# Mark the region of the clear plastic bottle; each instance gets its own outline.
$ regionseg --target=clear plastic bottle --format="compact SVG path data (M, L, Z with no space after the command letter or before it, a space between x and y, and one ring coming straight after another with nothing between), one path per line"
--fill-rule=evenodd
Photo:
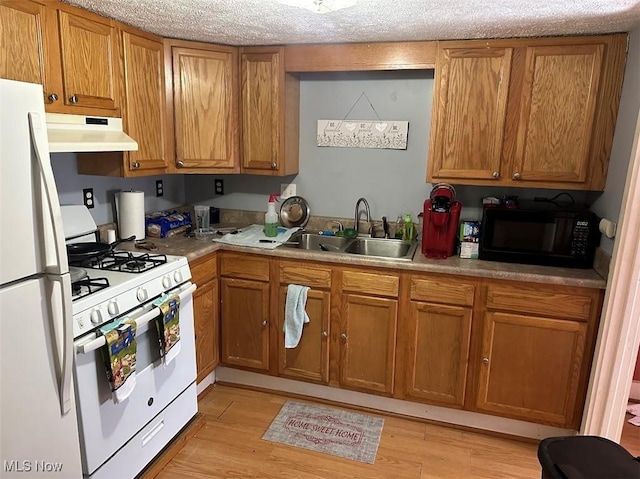
M264 232L265 236L269 237L273 237L277 236L278 232L278 215L275 209L275 205L276 199L278 195L272 194L269 198L268 207L267 211L265 215L265 223Z
M394 237L397 239L402 239L403 235L403 220L402 215L398 215L397 217L395 231Z

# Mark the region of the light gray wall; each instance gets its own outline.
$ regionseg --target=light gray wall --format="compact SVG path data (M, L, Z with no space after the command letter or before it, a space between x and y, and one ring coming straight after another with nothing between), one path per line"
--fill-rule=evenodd
M133 178L119 178L77 174L76 156L74 153L55 153L50 156L61 204L83 204L82 188L94 188L95 208L90 211L95 222L99 225L114 221L114 194L119 191L126 190L132 190L145 191L145 211L149 212L171 208L185 204L184 183L183 175L160 175L151 177ZM155 179L163 179L164 193L163 197L155 197Z
M384 214L392 221L401 213L410 212L415 217L422 209L424 200L429 196L432 186L426 182L426 165L433 93L433 71L405 71L401 72L381 72L305 74L301 76L300 120L300 174L284 178L244 175L194 175L185 177L187 204L205 203L224 208L265 211L269 193L280 191L281 183L296 183L297 193L308 201L313 215L353 218L356 199L364 195L370 203L372 216L379 220ZM363 91L367 94L377 113L384 120L409 120L408 150L389 150L316 147L317 119L343 119ZM458 199L463 202L462 219L481 219L481 199L486 196L515 195L525 199L539 196L552 197L560 191L553 190L457 186ZM348 119L376 119L376 114L363 97L349 114ZM223 178L225 185L225 195L215 197L213 183L214 178ZM579 192L571 192L577 202L587 202L587 194Z
M624 190L635 132L636 126L639 119L640 103L640 25L630 32L626 69L616 127L613 143L605 191L593 204L592 210L601 217L606 217L617 223L621 208ZM601 243L602 249L612 255L614 241L603 236Z

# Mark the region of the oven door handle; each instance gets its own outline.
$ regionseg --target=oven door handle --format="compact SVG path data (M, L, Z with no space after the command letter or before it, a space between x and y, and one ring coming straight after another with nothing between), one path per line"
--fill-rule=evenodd
M136 318L136 334L142 334L148 330L150 322L160 315L161 311L159 307L154 307L149 311ZM76 343L75 350L77 354L84 354L98 349L105 345L106 341L104 335L99 335L99 336L86 342L80 343ZM181 302L193 294L197 287L195 283L189 283L178 293Z

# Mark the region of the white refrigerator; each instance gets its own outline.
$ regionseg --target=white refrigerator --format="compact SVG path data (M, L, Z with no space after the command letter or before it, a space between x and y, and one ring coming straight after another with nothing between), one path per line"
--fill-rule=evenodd
M61 215L48 149L42 85L0 79L0 478L81 478L80 445L74 400L72 374L73 355L71 287Z

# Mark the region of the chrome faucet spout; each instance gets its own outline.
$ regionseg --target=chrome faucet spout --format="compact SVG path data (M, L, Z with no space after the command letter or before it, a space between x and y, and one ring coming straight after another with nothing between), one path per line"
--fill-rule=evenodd
M368 224L369 231L370 233L371 224L370 207L368 202L363 196L357 200L355 207L354 229L359 233L360 205L360 203L364 203L366 214L366 220Z

